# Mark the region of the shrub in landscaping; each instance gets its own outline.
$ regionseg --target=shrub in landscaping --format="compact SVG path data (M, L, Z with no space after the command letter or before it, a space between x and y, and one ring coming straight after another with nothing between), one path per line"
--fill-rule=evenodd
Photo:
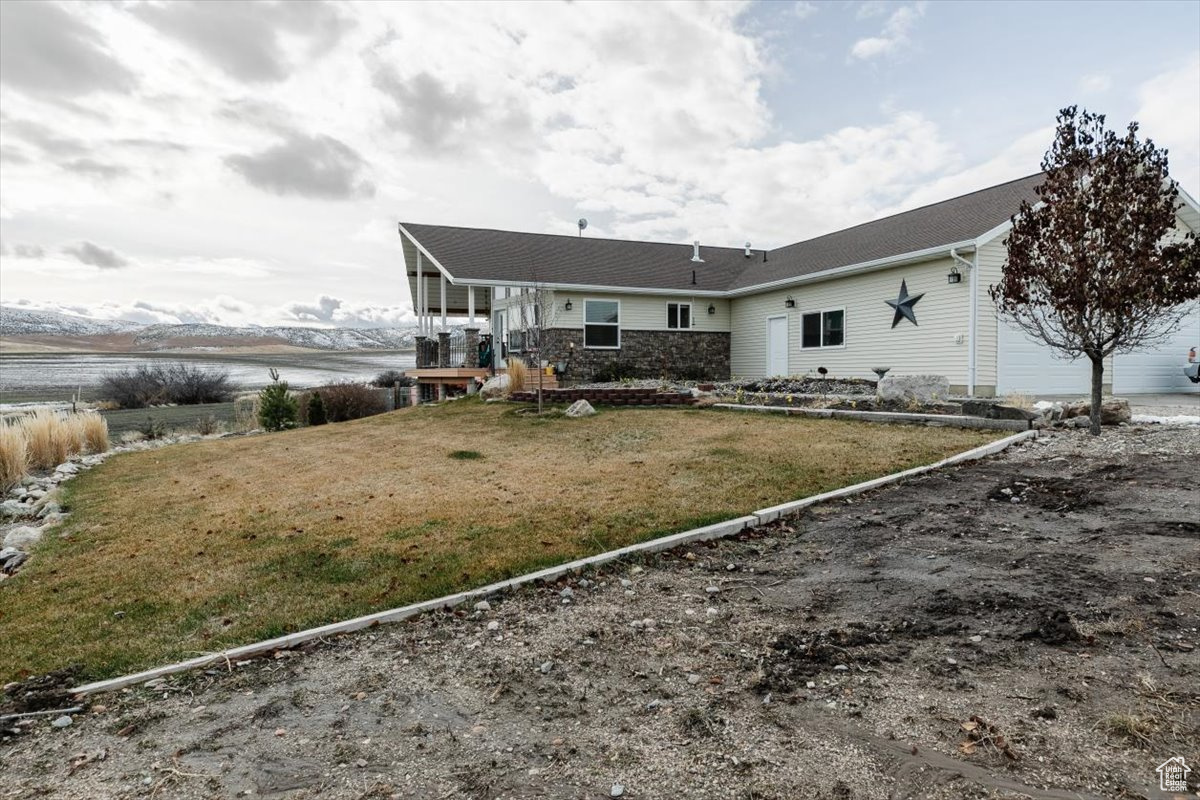
M511 357L507 360L507 374L509 378L508 390L510 393L516 391L522 391L526 383L528 375L528 369L525 363L519 358Z
M322 425L328 422L326 410L324 402L319 392L312 392L305 406L306 410L306 420L308 425Z
M57 413L46 409L42 409L23 418L20 423L25 439L29 466L35 469L51 469L66 460L70 453L74 438L68 427Z
M25 439L21 425L12 423L0 422L0 491L5 491L19 482L26 475L28 468L28 463Z
M271 369L269 373L273 382L262 389L258 397L258 419L261 426L267 431L278 431L296 427L298 423L298 402L289 392L288 382L280 380L278 370Z
M367 385L348 382L342 382L316 388L313 393L320 396L328 422L338 422L351 420L386 412L386 404L379 391Z
M392 370L386 370L376 375L370 382L370 385L381 388L391 388L398 383L402 387L410 387L416 384L415 379L405 376L404 373L398 370L390 369Z
M233 395L228 372L221 370L209 370L182 362L168 365L146 365L107 374L101 380L98 396L115 403L121 408L138 408L171 403L180 405L225 402Z
M148 416L145 423L138 427L137 431L141 435L141 439L151 441L163 438L167 435L167 430L165 424Z
M109 448L109 432L107 422L99 413L79 414L78 417L83 441L87 452L98 453L106 452Z
M599 383L618 382L639 377L635 365L614 358L594 373L592 380Z
M209 436L220 432L221 428L221 423L213 414L207 414L198 418L195 423L195 432L202 436Z

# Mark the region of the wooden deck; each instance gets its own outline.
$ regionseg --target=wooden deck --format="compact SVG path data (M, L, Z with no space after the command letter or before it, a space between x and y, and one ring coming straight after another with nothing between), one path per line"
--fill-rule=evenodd
M486 368L418 368L405 370L405 375L414 378L420 383L437 384L441 383L465 386L468 381L475 379L486 381L491 374L490 370ZM538 386L538 376L536 372L530 371L527 376L523 390L536 390ZM542 389L554 389L558 387L557 377L551 375L542 377ZM505 370L499 369L496 374L503 374Z

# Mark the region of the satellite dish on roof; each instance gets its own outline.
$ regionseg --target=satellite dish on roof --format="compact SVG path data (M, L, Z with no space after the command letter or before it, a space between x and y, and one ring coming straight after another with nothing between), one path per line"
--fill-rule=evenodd
M577 223L580 235L581 236L584 229L586 229L588 225L588 222L586 218L580 218Z

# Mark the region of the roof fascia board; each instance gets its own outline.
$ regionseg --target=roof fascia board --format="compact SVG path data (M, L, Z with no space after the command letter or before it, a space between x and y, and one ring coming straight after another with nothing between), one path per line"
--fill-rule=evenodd
M686 287L672 288L629 287L607 285L575 284L529 281L514 281L506 279L460 279L456 285L463 286L503 286L521 288L547 289L561 291L595 292L644 295L672 295L723 298L729 295L727 291L713 290L692 290Z
M975 240L966 240L902 254L821 271L802 276L787 278L732 290L726 293L729 297L745 296L798 285L826 280L852 274L877 270L925 260L944 254L948 255L950 250L973 251L976 245Z
M417 249L443 274L452 285L457 285L453 276L408 230L402 224L398 224L399 231L412 242Z

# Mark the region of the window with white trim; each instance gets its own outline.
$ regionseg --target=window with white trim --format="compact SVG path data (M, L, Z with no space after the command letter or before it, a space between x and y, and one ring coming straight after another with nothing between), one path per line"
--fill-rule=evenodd
M804 313L801 322L801 348L808 349L826 347L844 347L845 329L845 309L834 309L825 311Z
M618 300L584 300L584 347L592 349L620 349L620 305Z
M692 325L692 303L667 303L667 328L673 330L690 329Z

